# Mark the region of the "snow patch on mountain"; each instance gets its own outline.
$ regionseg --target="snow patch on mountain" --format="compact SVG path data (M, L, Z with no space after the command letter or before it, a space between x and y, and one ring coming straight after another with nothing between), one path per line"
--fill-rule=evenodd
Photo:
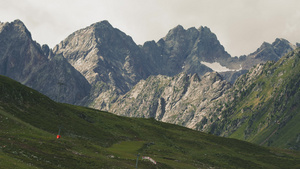
M211 63L207 62L201 61L201 65L202 64L210 68L214 71L219 72L234 71L238 71L242 70L242 68L241 65L239 69L230 69L221 65L220 63L216 62Z

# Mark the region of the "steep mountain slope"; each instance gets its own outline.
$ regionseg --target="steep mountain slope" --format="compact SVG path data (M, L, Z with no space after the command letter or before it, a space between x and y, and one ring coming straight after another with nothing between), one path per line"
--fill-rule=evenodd
M0 34L0 73L22 82L26 81L31 72L37 71L41 67L48 61L47 56L43 55L42 51L38 44L32 40L31 35L23 23L19 20L15 20L14 22L10 23L1 23Z
M47 63L36 72L32 72L30 76L30 80L26 81L24 84L35 89L53 99L59 102L74 104L80 104L80 101L86 97L90 94L91 87L87 80L75 69L73 68L63 56L59 55L55 55L50 57Z
M140 168L245 168L299 168L300 158L299 152L265 148L235 139L224 138L202 133L178 126L159 122L152 119L142 119L121 117L108 113L86 108L56 103L43 95L6 77L0 76L0 144L0 157L1 167L8 168L131 168L135 167L137 152L144 156L149 156L158 161L156 165L141 159L138 164ZM61 139L56 139L56 134L61 127Z
M300 49L298 48L276 62L268 62L264 65L260 64L254 68L248 73L240 77L236 82L231 90L227 91L227 98L234 98L232 102L227 102L227 108L221 112L222 117L211 126L210 131L215 134L220 135L227 136L244 140L263 145L294 149L299 150L300 144L299 140L300 118L299 110L300 90Z
M206 74L200 78L197 74L189 75L182 73L173 77L158 75L160 76L152 76L145 80L140 82L124 96L120 97L112 107L110 111L116 114L125 116L136 117L143 117L147 118L152 117L160 121L182 125L194 129L199 128L202 121L205 121L210 115L208 111L210 102L218 98L227 90L232 86L227 82L216 72Z
M33 41L30 33L25 26L20 20L16 20L11 23L1 23L0 28L0 74L5 75L14 79L47 95L53 99L63 102L75 104L77 101L82 99L89 94L90 86L83 76L66 61L59 56L54 56L48 46L44 44L43 48L37 43ZM60 87L59 83L64 85Z

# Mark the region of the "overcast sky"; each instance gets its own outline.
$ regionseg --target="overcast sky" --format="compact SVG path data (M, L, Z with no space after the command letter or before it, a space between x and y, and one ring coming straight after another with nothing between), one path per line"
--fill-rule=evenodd
M209 27L216 35L227 52L233 56L238 56L254 52L264 41L271 43L277 38L284 38L288 40L292 43L300 42L300 0L0 0L0 22L11 22L16 19L23 21L31 33L34 40L41 44L47 44L51 47L53 47L70 34L77 30L85 27L102 20L108 20L114 27L119 29L132 37L137 44L142 44L146 41L152 40L156 41L165 36L169 30L180 24L185 28L205 26Z

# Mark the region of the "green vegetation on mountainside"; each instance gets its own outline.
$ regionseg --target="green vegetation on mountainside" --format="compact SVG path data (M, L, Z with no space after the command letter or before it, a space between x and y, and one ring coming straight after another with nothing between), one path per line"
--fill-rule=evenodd
M262 145L267 146L300 150L300 107L299 103L300 97L300 49L298 48L280 59L278 62L267 62L260 70L260 65L253 69L248 73L237 80L232 91L236 94L234 101L230 103L230 104L226 110L222 112L224 119L216 122L211 129L211 133L217 133L221 135L226 135L230 137L239 139ZM256 76L251 77L251 74L255 74L254 70L260 73Z
M157 166L140 158L139 168L206 168L210 167L221 168L295 168L300 167L300 152L264 148L253 144L233 139L218 137L170 124L159 122L153 119L145 119L121 117L109 113L82 107L56 103L45 96L6 77L0 76L0 160L1 168L135 168L136 154L140 153L142 157L147 155L157 161ZM62 139L55 139L60 127Z

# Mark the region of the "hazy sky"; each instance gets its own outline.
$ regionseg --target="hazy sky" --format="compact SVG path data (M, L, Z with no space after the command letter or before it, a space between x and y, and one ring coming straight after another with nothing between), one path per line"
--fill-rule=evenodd
M284 38L288 40L292 43L300 42L300 0L0 0L0 22L10 22L16 19L23 21L31 33L34 40L41 44L47 44L51 47L53 47L70 34L77 30L85 27L102 20L108 20L114 27L119 29L132 37L137 44L142 44L146 41L152 40L156 41L165 36L169 30L180 24L185 28L205 26L209 27L213 33L215 33L227 52L233 56L247 54L254 51L265 41L271 43L277 38Z

